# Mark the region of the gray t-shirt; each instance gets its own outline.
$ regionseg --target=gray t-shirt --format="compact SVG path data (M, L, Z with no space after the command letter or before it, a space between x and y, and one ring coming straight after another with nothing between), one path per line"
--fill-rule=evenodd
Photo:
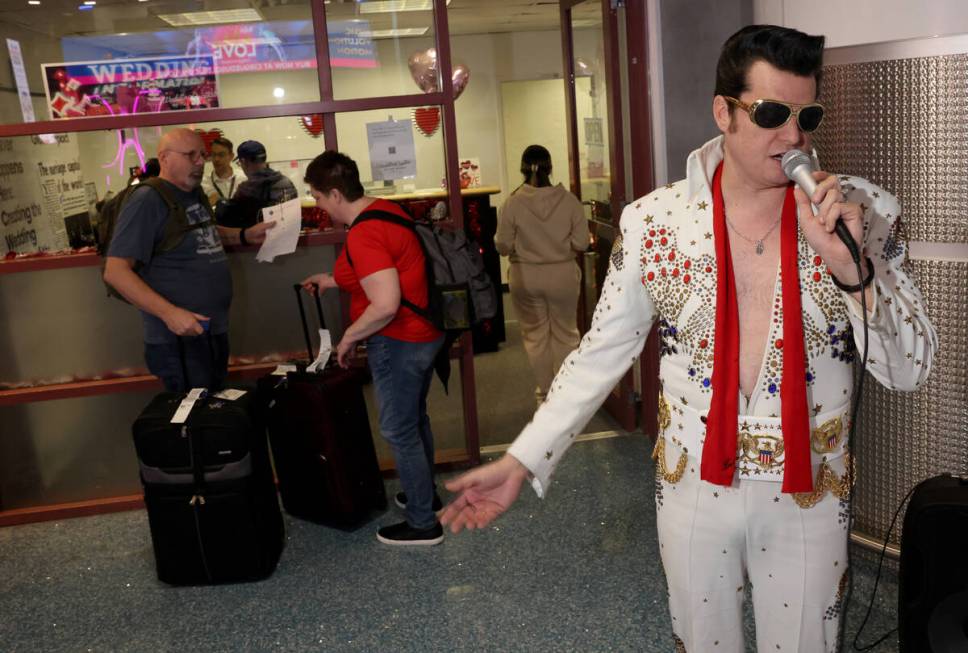
M178 307L210 317L211 334L219 334L228 332L228 314L232 296L232 280L226 255L214 224L188 232L176 249L153 256L153 249L163 238L168 212L165 202L155 189L147 187L132 192L121 210L108 251L107 256L134 259L141 264L138 274L150 288ZM196 194L185 192L167 183L169 194L185 208L189 222L194 224L208 220L209 215ZM176 338L163 321L143 311L145 343L160 344L175 342Z

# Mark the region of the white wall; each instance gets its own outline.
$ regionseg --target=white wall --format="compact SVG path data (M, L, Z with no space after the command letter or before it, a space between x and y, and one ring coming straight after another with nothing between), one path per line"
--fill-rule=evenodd
M532 144L539 144L547 148L551 155L553 168L552 181L568 185L568 163L567 126L564 102L549 101L564 95L564 81L560 79L545 80L511 81L503 82L501 86L505 160L505 167L508 172L507 184L504 188L507 194L513 191L521 182L523 178L519 171L521 156L525 148ZM542 139L535 136L545 132L548 136Z
M754 20L759 23L772 23L794 28L812 34L825 34L827 47L835 47L951 34L968 33L968 3L963 0L816 0L809 2L798 0L754 0Z

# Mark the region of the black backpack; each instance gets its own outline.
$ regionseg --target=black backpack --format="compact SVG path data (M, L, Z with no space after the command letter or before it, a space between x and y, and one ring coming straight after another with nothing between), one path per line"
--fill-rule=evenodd
M271 194L274 180L267 179L263 181L260 196L244 195L237 194L229 199L218 202L215 213L216 220L219 225L227 227L244 229L253 226L259 222L262 209L273 205Z
M155 177L127 187L104 203L100 209L96 231L98 240L97 251L102 258L102 279L107 255L117 222L119 216L128 198L139 188L146 186L151 188L159 194L168 208L168 217L163 238L153 249L153 255L161 254L176 249L188 232L214 224L214 215L210 204L200 189L195 190L199 201L209 214L211 219L190 225L184 207L173 198L166 186L167 182ZM105 283L108 296L127 301L117 290Z
M467 238L463 231L444 229L429 222L410 219L385 211L369 210L358 215L352 226L371 220L379 220L400 225L415 233L425 255L429 305L419 307L401 296L401 304L431 322L435 327L454 336L497 314L497 294L493 284L485 269L479 247ZM352 260L347 246L347 259L352 267Z

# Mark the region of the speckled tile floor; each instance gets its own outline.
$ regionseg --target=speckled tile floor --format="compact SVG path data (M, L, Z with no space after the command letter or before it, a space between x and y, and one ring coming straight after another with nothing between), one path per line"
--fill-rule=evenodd
M287 520L288 542L276 573L264 582L217 587L171 588L156 581L145 512L139 511L0 529L0 651L665 651L671 651L669 619L654 526L653 481L648 442L641 434L577 443L561 465L546 502L527 490L509 514L488 530L447 537L442 546L403 550L380 545L374 538L375 525L398 519L393 510L351 534L292 519ZM895 573L888 571L867 633L878 634L894 625L896 599ZM852 637L869 596L873 565L860 559L858 581L848 615L848 638ZM891 640L874 650L884 652L896 649Z

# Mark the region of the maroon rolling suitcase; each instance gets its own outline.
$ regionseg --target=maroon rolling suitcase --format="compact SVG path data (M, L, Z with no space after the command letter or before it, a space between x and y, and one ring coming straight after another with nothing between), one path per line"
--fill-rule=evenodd
M331 361L330 365L318 372L306 372L306 364L298 363L296 371L288 371L285 376L268 375L259 381L260 391L266 396L268 432L284 510L293 516L344 529L352 529L367 521L374 511L383 511L387 505L387 498L374 447L363 391L367 376L365 369L344 370ZM313 358L309 332L300 294L300 285L295 285L309 357ZM321 306L317 295L316 307L321 329L324 323Z

